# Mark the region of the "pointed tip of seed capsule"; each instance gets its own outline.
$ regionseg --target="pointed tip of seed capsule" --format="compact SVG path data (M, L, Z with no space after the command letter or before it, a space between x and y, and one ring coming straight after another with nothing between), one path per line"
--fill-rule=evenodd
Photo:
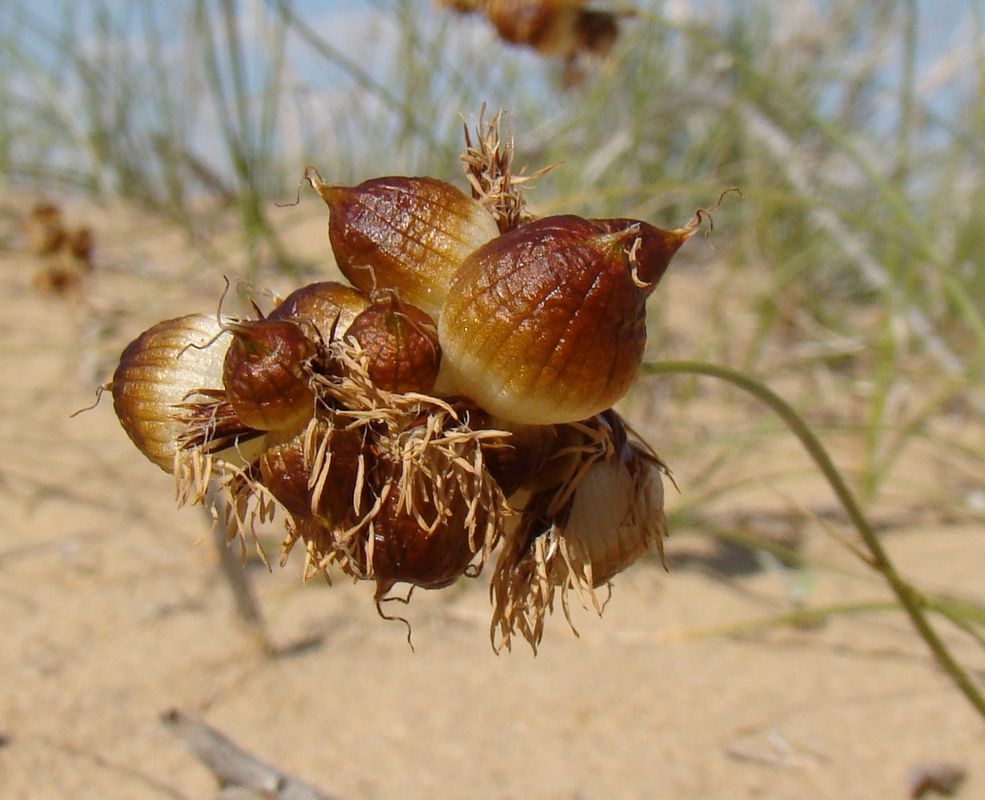
M222 330L232 334L248 354L261 356L271 352L285 339L292 342L304 342L304 333L297 324L291 320L269 319L259 319L257 320L229 320L223 323Z
M631 245L634 238L639 236L642 222L626 219L624 220L592 220L598 227L602 227L606 232L597 238L601 247L615 250L625 245ZM602 226L600 222L615 223L611 226Z
M648 293L654 289L666 271L673 257L683 244L700 230L703 223L707 221L706 235L710 234L714 225L712 215L721 205L725 197L732 193L742 196L738 188L732 187L723 191L711 207L697 209L691 219L681 227L669 230L661 229L642 221L624 218L610 219L593 219L589 221L605 232L599 241L615 248L625 248L633 271L634 282Z
M603 247L607 246L623 251L628 257L632 270L634 282L648 293L654 289L668 267L671 260L681 246L694 232L685 229L663 230L642 221L624 218L611 219L591 219L592 223L606 232L600 238Z
M307 180L310 185L314 188L326 203L331 203L332 198L337 195L339 188L325 182L317 169L310 165L306 167L302 180Z
M223 330L233 335L242 345L248 353L258 354L268 349L266 338L262 331L258 329L253 321L226 321L222 326Z

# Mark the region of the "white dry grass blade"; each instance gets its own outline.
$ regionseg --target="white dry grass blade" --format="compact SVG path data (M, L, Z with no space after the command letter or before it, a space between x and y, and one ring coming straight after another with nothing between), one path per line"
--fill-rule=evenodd
M889 294L892 307L901 308L906 323L948 375L961 376L966 371L963 362L936 331L934 324L920 308L908 302L896 280L869 250L861 238L830 209L817 204L809 208L808 216L820 231L828 235L857 267L862 278L872 288ZM777 164L781 164L786 177L797 192L805 197L823 194L823 190L811 176L806 163L799 157L793 143L778 126L774 125L760 112L748 104L743 104L738 111L748 132L771 152Z

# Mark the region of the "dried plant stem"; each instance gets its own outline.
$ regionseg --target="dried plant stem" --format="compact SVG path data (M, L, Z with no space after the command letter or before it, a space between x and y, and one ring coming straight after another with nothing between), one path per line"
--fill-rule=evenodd
M254 798L268 800L339 800L338 796L326 793L265 762L243 749L215 728L176 709L171 709L161 714L161 721L212 773L222 788L218 797Z
M985 697L930 624L925 612L934 607L927 598L899 575L874 530L842 476L818 438L793 407L765 385L742 372L725 366L693 361L667 361L643 364L642 373L652 375L688 374L709 376L726 381L749 393L764 403L783 420L800 441L828 481L869 551L870 556L864 562L881 574L896 596L917 632L926 643L936 660L982 717L985 718Z
M207 518L212 528L213 543L219 562L219 568L230 588L235 604L236 614L255 638L261 650L270 654L275 650L269 639L262 612L238 549L229 546L229 533L226 525L212 517L213 509L219 510L218 486L214 480L209 487L209 493L203 506Z

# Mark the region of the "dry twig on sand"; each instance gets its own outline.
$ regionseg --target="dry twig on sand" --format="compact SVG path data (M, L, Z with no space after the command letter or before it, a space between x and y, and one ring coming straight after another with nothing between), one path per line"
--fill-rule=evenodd
M325 793L267 764L241 748L214 728L174 708L161 714L161 720L214 775L221 788L216 800L342 800L338 796Z

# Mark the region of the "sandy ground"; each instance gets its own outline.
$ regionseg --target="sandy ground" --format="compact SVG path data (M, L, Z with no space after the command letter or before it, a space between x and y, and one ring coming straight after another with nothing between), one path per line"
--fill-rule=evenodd
M985 798L985 726L934 663L899 611L845 614L811 627L738 628L742 623L784 613L802 595L810 606L888 599L887 594L830 535L811 509L831 506L830 496L791 444L748 455L787 476L726 497L712 509L718 520L771 518L782 534L795 520L806 554L830 568L788 572L696 531L673 531L669 575L652 558L619 576L603 620L580 612L577 639L558 615L552 620L537 658L523 644L497 658L488 646L489 601L483 577L442 592L419 592L405 613L413 624L416 652L409 651L403 626L377 619L368 585L301 583L298 557L270 574L253 564L250 571L278 657L266 656L236 618L201 511L173 509L171 479L141 457L121 431L109 403L71 420L68 413L88 403L126 342L158 319L213 307L222 282L216 271L191 257L181 238L142 220L87 209L101 239L98 268L79 299L42 297L30 285L37 262L11 245L0 257L2 409L0 423L5 456L0 465L0 619L4 628L0 650L0 798L209 798L216 792L213 778L158 721L169 707L200 716L261 758L345 798L535 798L547 800L622 798L906 798L911 769L941 761L959 764L969 772L959 798ZM985 550L981 527L940 513L906 515L884 534L893 555L919 585L985 601ZM685 492L669 496L671 507L686 501L701 460L679 444L708 430L661 438L653 420L645 429L674 468ZM985 682L983 653L949 628L945 636L965 663ZM946 462L915 455L901 466L930 482L946 479ZM727 425L736 403L697 397L708 427ZM653 403L639 392L626 408L641 423ZM667 280L666 292L683 298L692 289L686 274ZM327 251L320 225L304 228L312 253Z

